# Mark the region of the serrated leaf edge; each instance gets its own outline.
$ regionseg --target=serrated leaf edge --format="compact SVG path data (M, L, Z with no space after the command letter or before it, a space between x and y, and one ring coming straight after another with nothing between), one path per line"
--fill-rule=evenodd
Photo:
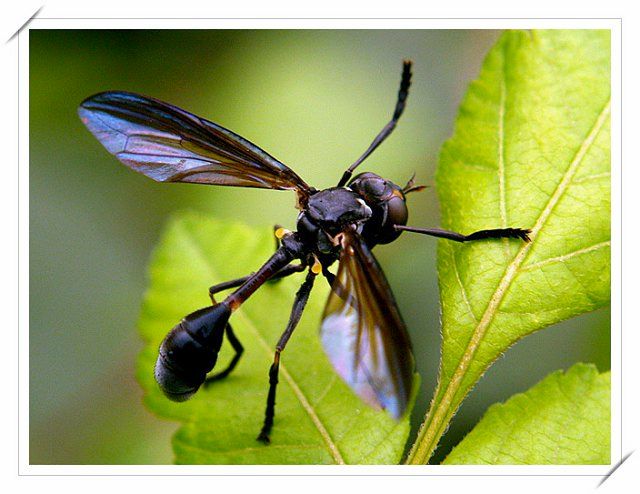
M525 260L540 231L570 183L584 157L596 138L610 114L611 105L610 98L599 114L594 124L580 146L573 159L551 197L543 209L530 234L531 242L523 244L517 254L509 265L492 296L482 317L475 328L465 351L439 402L434 401L439 392L440 382L436 390L433 403L436 407L425 422L425 429L419 433L419 437L409 455L407 462L413 464L423 464L427 462L447 426L457 407L453 400L460 387L465 375L482 340L509 288L519 271L520 267Z

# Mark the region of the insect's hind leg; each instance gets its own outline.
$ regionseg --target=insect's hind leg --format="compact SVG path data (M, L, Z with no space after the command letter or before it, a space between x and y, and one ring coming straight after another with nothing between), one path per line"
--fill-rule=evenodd
M235 351L235 355L227 367L223 370L208 377L204 382L205 387L216 381L220 380L228 376L236 366L245 350L233 331L231 324L227 323L225 330L227 338ZM248 280L251 275L242 277L215 285L209 288L209 294L212 304L216 305L215 294L222 291L240 286ZM280 278L288 276L297 272L303 271L307 266L303 264L291 264L278 271L273 278Z
M231 323L227 323L225 330L228 339L236 353L230 363L225 369L210 376L205 380L204 385L208 386L213 382L223 379L229 375L238 364L242 355L244 348L233 331ZM241 285L248 280L251 275L247 275L239 278L214 285L209 288L209 297L213 306L217 303L215 299L215 294L231 288L235 288ZM290 264L279 271L272 277L277 278L282 278L304 270L306 266L303 264Z
M214 297L216 293L229 289L238 287L245 283L252 275L253 274L238 278L225 282L214 285L209 288L209 295L213 304L216 304ZM276 279L280 279L295 273L302 272L306 268L306 264L301 263L299 264L291 264L283 268L271 277L269 281Z
M289 321L285 330L277 343L273 362L269 371L269 388L263 426L257 440L269 445L270 441L269 436L273 425L275 414L275 402L278 379L280 356L297 325L300 319L305 307L315 280L316 274L310 268L304 282L296 294Z
M227 338L235 351L235 354L228 366L225 369L206 378L204 385L205 387L216 381L220 380L228 376L236 366L240 359L244 351L244 348L234 333L230 324L231 323L227 323L225 331Z
M204 384L203 384L205 388L214 382L222 379L228 376L234 369L238 363L244 351L244 348L233 331L231 324L227 322L225 329L225 333L235 352L235 354L231 361L225 369L206 378ZM237 286L243 283L247 277L243 277L238 279L212 286L209 290L209 295L213 305L217 303L215 300L214 295L220 291ZM238 280L244 280L237 285L233 284L238 282Z

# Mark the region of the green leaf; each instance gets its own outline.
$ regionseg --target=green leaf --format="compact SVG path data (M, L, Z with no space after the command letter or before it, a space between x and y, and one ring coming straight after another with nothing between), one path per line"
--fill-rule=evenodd
M493 404L475 427L453 450L445 460L444 464L610 464L610 372L599 374L594 365L577 364L565 373L556 371L525 392L515 395L503 404Z
M263 286L232 316L231 323L245 350L238 366L227 378L199 391L190 401L175 404L164 397L154 380L153 371L159 345L166 334L185 314L209 304L208 286L253 272L273 253L275 242L271 228L254 230L242 225L217 221L194 214L181 214L170 222L154 254L150 269L150 287L146 295L139 326L146 345L139 358L138 377L145 391L145 403L155 414L183 423L173 440L177 464L272 464L399 463L409 431L408 417L398 423L384 412L375 411L364 405L338 377L324 353L317 334L321 315L328 292L328 284L319 278L300 323L282 355L275 420L271 445L266 446L256 440L262 424L268 388L268 371L272 362L275 344L286 325L295 293L305 276L301 274ZM223 366L233 357L229 344L224 342L218 365Z
M459 405L484 372L507 348L526 335L557 322L610 303L610 31L554 30L504 33L485 61L479 79L472 83L460 109L453 137L443 146L436 178L444 228L465 233L491 228L513 227L532 228L530 244L512 240L460 243L440 240L438 248L438 267L442 312L443 344L438 385L432 405L409 459L413 463L426 463Z

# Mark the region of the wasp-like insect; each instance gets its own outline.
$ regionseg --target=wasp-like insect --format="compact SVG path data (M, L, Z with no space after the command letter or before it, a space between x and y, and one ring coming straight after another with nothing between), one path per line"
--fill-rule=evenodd
M529 230L510 228L483 230L467 235L439 229L408 227L407 195L424 187L414 185L413 177L403 188L369 171L351 178L354 170L391 134L404 110L411 81L411 62L405 61L396 105L392 118L366 150L343 174L337 186L321 190L311 187L291 169L246 139L216 124L158 100L126 92L103 92L87 99L78 107L81 120L109 152L130 168L160 182L177 182L252 187L296 191L298 213L296 232L278 228L275 232L280 244L274 254L253 274L211 287L209 291L212 305L188 315L171 330L161 344L154 377L167 397L175 401L185 401L203 385L227 376L239 362L243 349L229 323L230 316L266 281L307 270L306 278L296 295L288 324L276 346L273 363L269 371L269 387L264 422L258 439L268 444L274 419L276 390L281 355L302 314L317 276L324 275L331 287L320 329L321 341L334 368L346 383L369 405L386 410L397 420L404 414L411 390L415 366L409 336L386 278L371 251L377 245L393 242L404 230L462 242L484 239L517 238L528 241ZM214 367L225 334L236 353L228 367L219 373L208 376ZM214 297L217 292L237 288L218 304ZM327 269L336 261L340 261L335 275Z

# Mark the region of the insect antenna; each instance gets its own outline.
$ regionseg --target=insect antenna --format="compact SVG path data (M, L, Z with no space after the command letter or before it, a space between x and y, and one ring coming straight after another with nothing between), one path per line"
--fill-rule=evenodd
M413 174L406 184L402 189L403 194L406 195L412 192L418 192L423 190L429 187L430 186L424 185L415 185L415 171Z

